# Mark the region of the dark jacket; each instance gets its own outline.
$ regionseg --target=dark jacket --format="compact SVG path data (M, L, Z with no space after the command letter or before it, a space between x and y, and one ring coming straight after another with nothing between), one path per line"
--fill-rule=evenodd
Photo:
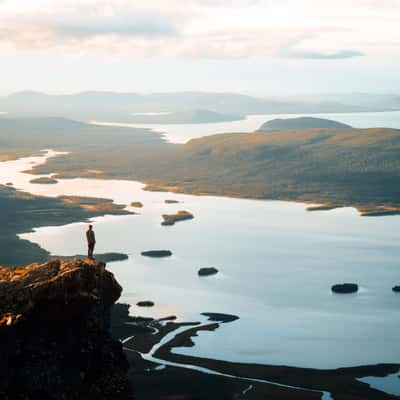
M87 230L86 232L86 236L88 244L94 244L96 242L95 239L95 235L93 230Z

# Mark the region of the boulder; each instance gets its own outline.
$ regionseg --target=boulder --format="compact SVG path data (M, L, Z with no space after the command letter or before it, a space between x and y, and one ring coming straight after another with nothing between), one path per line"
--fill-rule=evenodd
M400 285L397 285L393 287L392 290L394 292L399 292L400 294Z
M132 201L131 206L137 208L142 208L143 206L144 205L140 202L136 201L137 202L133 202Z

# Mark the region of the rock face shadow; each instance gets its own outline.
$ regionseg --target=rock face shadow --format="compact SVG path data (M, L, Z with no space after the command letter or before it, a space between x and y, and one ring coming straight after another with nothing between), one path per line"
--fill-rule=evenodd
M75 260L70 261L53 260L40 264L33 264L23 268L0 268L0 365L0 399L59 399L72 400L81 398L91 400L99 399L104 400L113 398L119 400L130 398L131 391L127 376L129 365L123 352L121 343L112 338L109 332L110 318L110 310L121 294L122 288L114 278L113 274L105 269L105 264L100 262Z

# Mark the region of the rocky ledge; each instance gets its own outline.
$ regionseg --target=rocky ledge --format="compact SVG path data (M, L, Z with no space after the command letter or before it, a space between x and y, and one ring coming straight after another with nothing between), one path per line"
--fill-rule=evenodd
M122 289L111 273L105 269L105 264L100 262L75 260L68 261L52 260L43 264L33 264L23 268L0 268L0 398L33 400L38 399L54 400L103 399L125 399L130 397L130 390L127 379L128 364L123 353L121 344L109 335L110 309L119 297Z

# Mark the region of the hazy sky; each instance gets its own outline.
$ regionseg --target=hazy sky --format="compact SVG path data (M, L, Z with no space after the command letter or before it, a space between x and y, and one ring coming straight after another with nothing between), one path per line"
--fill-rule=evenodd
M28 89L58 93L85 90L109 90L146 92L159 91L205 90L244 92L266 96L324 92L400 92L400 0L126 0L0 0L0 46L2 81L0 89L1 94Z

